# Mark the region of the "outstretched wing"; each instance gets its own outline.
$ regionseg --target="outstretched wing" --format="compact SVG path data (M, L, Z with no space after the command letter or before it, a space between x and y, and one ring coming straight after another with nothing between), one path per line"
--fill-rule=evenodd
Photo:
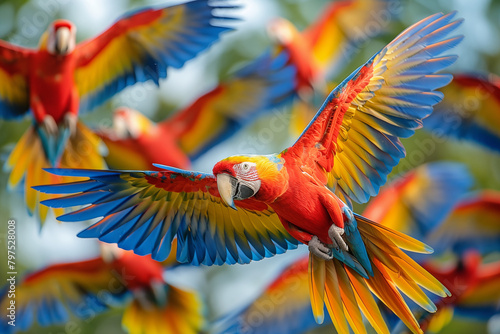
M456 61L457 56L438 56L443 52L458 44L464 38L460 36L445 39L447 35L458 27L463 20L452 21L455 13L446 15L435 14L411 26L362 66L355 71L334 90L330 94L314 118L294 145L285 152L301 159L303 166L326 184L329 178L332 186L357 202L362 203L378 193L380 186L384 184L391 170L405 155L405 151L398 137L410 137L421 125L421 119L432 113L432 106L441 100L442 93L433 91L447 84L452 79L450 74L433 74Z
M484 75L460 74L455 76L452 82L441 90L444 94L444 98L442 102L436 105L435 110L429 117L424 120L424 128L439 136L448 136L453 138L472 141L480 144L490 149L500 152L500 79L492 74L488 76Z
M160 78L165 78L169 67L180 68L189 60L218 40L220 34L231 29L220 24L235 19L231 17L214 14L213 10L223 8L235 8L223 3L213 3L208 0L195 0L187 3L161 8L147 8L127 14L99 36L78 45L76 50L78 61L75 73L75 81L81 98L80 105L80 111L91 110L124 88L137 82L144 82L150 80L158 84Z
M23 116L29 111L29 93L28 84L29 56L33 51L13 45L4 41L0 40L0 119L15 119Z
M295 68L287 63L289 58L286 52L275 55L268 51L249 64L234 73L232 78L222 83L214 89L201 97L171 118L161 123L160 126L168 127L171 132L176 133L181 147L193 160L233 134L244 126L255 120L265 112L270 111L288 101L294 96L295 78Z
M298 242L285 230L278 217L267 204L251 199L237 201L238 211L234 210L227 206L219 195L215 177L211 174L193 172L162 166L166 170L158 172L146 171L125 171L48 169L52 173L64 176L88 177L86 181L64 184L34 187L40 191L49 193L74 194L43 202L50 207L68 207L91 204L85 208L57 217L64 222L79 221L102 217L99 221L80 233L79 237L93 237L109 243L117 243L120 248L131 250L140 255L152 254L153 259L160 261L166 259L171 250L171 242L177 237L177 259L181 262L206 265L230 263L246 263L275 255L297 246Z
M351 56L355 46L359 43L365 42L368 38L372 38L379 34L383 33L389 26L389 20L393 19L396 14L395 11L390 12L389 8L395 5L395 1L381 0L345 0L341 1L333 1L325 8L320 18L303 33L304 39L309 45L317 64L321 68L324 73L344 58L344 62ZM380 24L379 20L384 20L384 24ZM374 23L379 28L373 29Z
M487 190L473 195L459 203L453 211L442 224L429 235L428 241L435 248L436 252L441 252L452 248L456 253L461 253L469 249L474 249L478 250L484 254L491 252L498 252L500 249L500 226L498 223L500 220L500 192Z
M446 218L455 206L469 190L473 183L473 179L465 165L451 162L435 162L420 166L399 177L389 184L383 187L380 193L370 201L363 213L364 216L383 225L404 233L410 234L414 237L424 238Z
M65 323L70 320L70 313L84 318L106 309L109 298L105 300L99 297L99 292L108 292L107 297L112 293L117 296L125 292L124 288L119 278L115 278L101 258L78 262L54 265L29 275L14 287L15 299L9 296L10 285L6 286L1 297L2 314L7 311L11 300L15 300L16 318L16 327L6 325L6 321L0 322L0 329L5 326L3 333L10 333L9 328L17 330L28 330L36 320L41 326ZM4 314L3 319L8 319Z

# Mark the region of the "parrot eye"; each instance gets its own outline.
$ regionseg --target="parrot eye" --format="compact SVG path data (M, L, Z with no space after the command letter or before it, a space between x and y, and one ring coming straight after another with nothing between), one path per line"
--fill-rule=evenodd
M236 173L236 177L247 179L250 177L250 178L257 177L256 166L256 164L251 162L243 162L234 166L234 169Z

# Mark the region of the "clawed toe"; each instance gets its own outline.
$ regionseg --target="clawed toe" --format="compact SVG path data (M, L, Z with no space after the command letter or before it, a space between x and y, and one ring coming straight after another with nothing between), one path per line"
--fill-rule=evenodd
M316 256L324 260L330 260L334 257L331 250L328 246L321 242L317 236L313 236L309 242L308 245L309 251Z
M344 240L343 240L342 236L344 233L344 229L337 226L333 224L329 229L328 231L329 237L330 237L332 241L333 247L337 249L341 249L345 251L348 251L348 247Z

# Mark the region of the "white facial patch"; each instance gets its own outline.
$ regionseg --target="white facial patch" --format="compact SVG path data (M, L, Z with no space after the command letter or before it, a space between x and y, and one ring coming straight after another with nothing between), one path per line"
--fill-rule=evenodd
M233 166L236 174L236 177L240 179L250 181L254 181L259 180L259 179L256 168L256 163L250 162L244 162Z

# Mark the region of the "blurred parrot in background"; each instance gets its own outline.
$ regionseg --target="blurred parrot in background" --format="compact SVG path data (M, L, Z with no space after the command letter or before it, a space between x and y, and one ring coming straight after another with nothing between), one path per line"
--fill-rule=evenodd
M425 227L429 224L436 225L443 220L469 188L472 182L471 176L464 164L446 162L436 162L420 166L400 176L396 176L393 180L382 188L379 194L370 201L362 216L394 229L401 227L404 232L418 231L421 224ZM300 334L319 326L315 321L310 308L308 280L308 256L298 259L284 269L276 278L257 298L238 310L225 316L215 323L210 333L259 334Z
M434 314L425 314L421 312L417 313L416 316L420 323L423 330L429 333L438 333L455 317L473 320L486 321L494 315L499 313L498 306L500 302L500 289L498 289L500 282L500 260L484 263L479 253L474 250L469 250L463 254L451 264L440 261L428 261L423 263L423 267L442 282L449 290L452 294L452 297L435 301L438 306L438 311ZM403 326L399 324L394 329L394 333L406 333Z
M0 322L1 332L6 334L29 329L36 321L41 326L59 325L68 323L71 314L83 320L89 320L112 307L125 307L122 322L124 329L131 334L179 333L198 334L205 325L204 307L200 298L196 292L183 290L164 282L163 275L165 270L177 263L171 259L163 263L152 260L150 256L140 256L128 251L117 249L118 251L107 251L100 257L78 262L56 264L28 275L20 282L16 284L15 296L16 306L16 327L11 326L5 321ZM9 284L3 288L0 300L4 320L9 318L3 312L9 312Z
M389 332L372 296L372 292L390 308L414 333L422 333L398 289L429 311L434 312L435 306L418 285L440 296L449 295L447 289L402 251L432 252L428 246L405 235L352 212L349 198L362 203L377 194L391 170L406 153L398 137L410 137L421 124L421 119L432 113L432 106L441 100L442 93L434 91L452 81L451 75L435 73L453 63L458 57L440 55L461 42L463 36L445 37L461 25L462 19L453 20L455 13L432 15L411 26L355 71L332 92L294 145L278 154L228 157L214 165L213 174L188 171L166 166L160 171L116 171L73 169L48 169L56 175L87 178L82 181L35 187L38 191L65 196L44 201L50 207L88 206L57 218L62 221L79 221L102 217L98 221L80 233L80 237L95 237L141 255L152 254L153 259L162 260L169 255L173 238L178 240L177 260L193 264L246 263L275 255L296 247L299 242L307 244L310 250L309 261L310 298L315 319L320 324L323 320L324 301L338 333L349 333L349 325L356 332L365 333L361 311L379 334ZM329 181L335 192L327 188Z
M478 251L482 254L486 254L500 251L500 192L492 190L484 190L472 194L462 200L454 209L444 222L443 222L428 235L427 241L434 245L436 252L452 251L456 254L461 254L468 250L472 249Z
M297 91L300 99L297 99L293 107L290 127L293 134L299 135L315 114L317 107L317 103L321 103L332 89L337 85L331 85L331 79L341 68L345 67L358 48L365 42L389 30L389 25L401 11L401 4L399 0L343 0L339 1L331 1L323 10L318 18L302 32L298 31L294 24L283 18L278 18L270 22L268 26L268 34L275 43L277 50L287 50L291 56L290 62L297 67Z
M429 117L424 120L424 129L440 137L451 138L469 141L476 143L493 151L499 153L500 149L500 78L493 74L484 75L476 74L455 74L452 82L441 90L445 97L435 108L435 112Z
M274 19L268 26L268 33L280 49L287 50L291 56L291 62L297 67L298 91L313 89L317 85L324 86L332 69L338 69L340 65L347 62L358 45L388 30L390 21L398 14L400 7L399 1L381 0L342 0L340 1L331 1L322 11L321 15L305 30L301 32L289 21L283 18Z
M68 20L55 20L42 36L37 50L23 48L0 40L0 119L19 119L31 110L34 122L19 141L4 167L10 172L9 187L14 189L24 177L26 203L31 214L37 209L38 195L30 187L41 182L59 182L57 178L42 172L41 168L53 166L80 168L104 168L105 164L101 157L100 140L78 121L78 113L91 110L125 88L138 82L152 81L158 85L160 78L165 78L169 67L178 68L217 41L222 33L233 29L219 25L235 18L227 16L220 16L211 12L216 9L234 7L223 3L215 4L206 0L197 0L173 6L154 8L143 8L124 15L112 26L95 38L76 44L76 27ZM47 214L47 208L39 208L38 219L43 223Z
M432 248L435 245L426 239L445 219L455 207L466 195L474 183L474 179L464 164L449 162L433 162L418 167L393 180L390 184L384 187L382 192L370 201L369 206L364 210L363 215L390 228L426 241Z
M126 108L120 108L115 111L113 118L113 128L103 129L97 132L108 148L109 152L106 158L108 166L115 169L149 169L154 162L180 168L189 169L192 161L261 115L283 105L295 96L295 66L287 65L288 57L285 51L273 57L270 52L265 52L262 56L235 72L231 77L172 116L156 124L139 112Z

